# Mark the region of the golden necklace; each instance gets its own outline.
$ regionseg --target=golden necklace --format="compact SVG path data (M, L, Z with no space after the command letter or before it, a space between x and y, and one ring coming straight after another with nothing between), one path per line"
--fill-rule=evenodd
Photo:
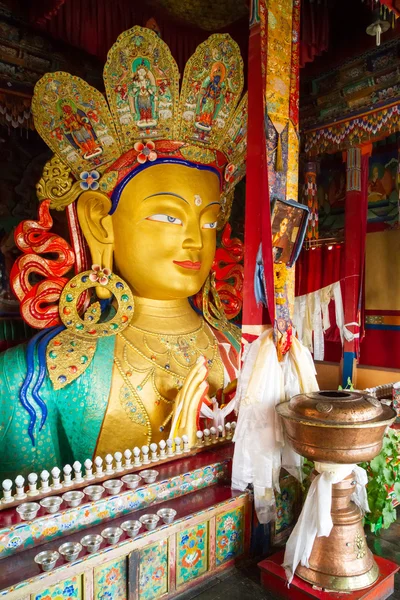
M162 373L173 379L173 385L178 391L182 388L185 378L199 356L203 355L207 357L209 371L216 368L220 373L219 387L223 387L223 365L218 353L218 343L216 339L212 340L204 329L204 320L201 320L200 326L187 334L162 334L150 332L131 325L129 327L136 337L139 333L141 348L122 333L118 335L124 342L122 353L122 361L116 358L115 363L125 383L125 390L121 390L120 399L122 405L130 418L146 427L151 435L151 427L148 414L142 401L140 395L145 385L150 381L156 398L156 404L162 403L171 406L171 410L160 426L161 432L172 418L175 399L169 399L160 392L157 385L157 371ZM128 356L128 349L149 363L149 367L141 368L132 364ZM143 379L135 386L131 380L134 373L143 373Z

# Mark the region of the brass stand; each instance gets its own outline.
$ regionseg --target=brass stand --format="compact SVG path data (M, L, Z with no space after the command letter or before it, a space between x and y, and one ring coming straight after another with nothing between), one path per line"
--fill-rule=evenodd
M366 543L361 511L351 499L351 495L355 490L355 482L352 473L342 481L332 486L332 505L331 512L333 527L328 537L316 537L309 560L309 568L299 565L296 570L296 575L311 584L329 591L352 591L366 588L370 586L378 579L379 569ZM314 476L319 474L314 470Z

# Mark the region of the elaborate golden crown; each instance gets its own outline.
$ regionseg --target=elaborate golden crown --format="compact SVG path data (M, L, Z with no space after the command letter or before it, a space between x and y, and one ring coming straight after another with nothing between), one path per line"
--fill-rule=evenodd
M51 199L51 208L62 209L76 199L83 189L99 189L113 198L118 185L137 167L146 167L157 161L185 161L217 170L221 183L222 213L219 225L223 226L229 217L233 188L245 173L247 120L247 95L241 99L243 87L243 64L238 45L226 34L214 34L199 46L185 67L180 96L178 67L167 46L154 31L137 26L121 34L110 50L104 69L104 80L108 104L102 94L79 78L63 72L47 73L35 86L32 108L36 129L56 155L46 166L38 188L39 199Z

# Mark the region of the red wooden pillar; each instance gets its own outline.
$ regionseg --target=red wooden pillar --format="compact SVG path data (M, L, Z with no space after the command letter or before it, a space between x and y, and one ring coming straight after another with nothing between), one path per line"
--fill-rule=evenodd
M362 291L364 272L365 248L368 202L367 204L369 159L372 147L369 145L362 148L352 148L347 151L346 156L347 172L345 210L345 273L344 294L345 336L343 360L342 381L345 386L349 377L354 382L354 371L359 351L360 331L361 325Z
M263 244L263 255L268 306L274 311L274 292L272 270L271 230L265 131L264 116L264 97L265 89L263 71L263 63L266 59L265 44L265 22L261 20L259 11L260 7L258 0L252 2L250 13L250 29L248 71L249 75L248 84L248 110L246 180L245 224L244 239L245 248L244 265L243 313L242 324L243 337L249 341L255 339L262 331L266 318L265 311L261 304L257 305L254 293L254 277L257 253L262 240L270 240Z

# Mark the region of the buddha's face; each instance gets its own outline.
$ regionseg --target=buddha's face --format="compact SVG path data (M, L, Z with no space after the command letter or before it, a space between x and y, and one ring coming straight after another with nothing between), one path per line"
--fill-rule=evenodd
M213 261L216 247L216 224L220 209L219 198L219 181L216 173L176 164L160 164L151 166L135 176L124 188L116 210L112 217L114 233L114 259L117 271L129 284L137 295L149 298L164 299L186 298L198 292L206 279Z

